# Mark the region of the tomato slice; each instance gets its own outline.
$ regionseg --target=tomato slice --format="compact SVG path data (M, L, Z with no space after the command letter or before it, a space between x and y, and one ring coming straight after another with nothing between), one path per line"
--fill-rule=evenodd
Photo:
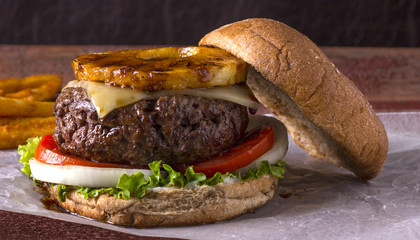
M223 153L219 156L193 165L194 172L203 173L208 177L212 177L215 173L219 172L223 174L229 172L234 172L239 169L248 165L268 151L274 145L275 137L273 126L270 124L265 124L252 131L247 135L242 143ZM185 171L185 166L181 170Z
M142 168L140 167L127 164L105 163L94 162L82 159L77 157L62 153L58 148L51 135L45 135L41 140L36 149L34 157L38 161L46 164L55 165L75 165L93 167L116 168Z

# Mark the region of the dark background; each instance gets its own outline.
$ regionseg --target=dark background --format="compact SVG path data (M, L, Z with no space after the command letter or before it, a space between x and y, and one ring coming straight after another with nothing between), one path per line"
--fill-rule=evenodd
M420 12L418 0L356 0L348 1L326 0L286 0L282 1L234 0L209 0L205 1L193 0L138 0L93 0L89 1L73 0L0 0L0 44L103 44L196 45L202 36L214 29L228 23L251 17L264 17L279 20L295 28L306 35L319 45L326 46L419 47L419 32Z

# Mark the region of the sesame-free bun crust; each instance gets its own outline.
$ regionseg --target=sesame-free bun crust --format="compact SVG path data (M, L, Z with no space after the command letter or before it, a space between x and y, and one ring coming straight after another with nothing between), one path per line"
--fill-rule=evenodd
M56 200L61 207L73 213L90 218L115 224L121 225L141 227L187 225L211 223L228 219L235 217L264 204L272 198L277 187L278 178L271 175L265 175L256 180L245 181L241 181L230 184L225 184L221 183L214 186L204 186L197 188L191 188L150 191L142 198L119 199L107 194L102 194L97 197L91 197L85 200L82 194L77 193L76 190L66 193L66 202L60 202L57 196L57 189L58 185L47 187L50 197Z
M217 47L225 50L247 62L252 66L248 76L247 83L259 101L283 122L295 143L315 157L326 160L338 166L346 168L362 179L367 180L371 179L378 175L386 159L388 148L388 142L385 129L367 100L352 82L337 69L334 65L314 43L302 34L285 24L269 19L248 19L224 26L211 32L202 38L199 45Z

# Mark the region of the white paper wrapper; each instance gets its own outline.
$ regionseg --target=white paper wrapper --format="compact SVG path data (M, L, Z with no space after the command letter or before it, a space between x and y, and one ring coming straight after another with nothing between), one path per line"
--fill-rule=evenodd
M287 171L272 201L256 210L235 219L214 224L186 227L139 229L125 228L44 209L40 200L41 196L33 190L33 182L20 172L19 157L15 150L0 151L0 209L37 215L96 226L137 235L187 238L194 239L353 239L420 239L420 113L385 113L379 115L387 130L390 146L387 160L381 174L372 181L363 182L347 171L310 157L306 153L291 142L285 158L287 165Z

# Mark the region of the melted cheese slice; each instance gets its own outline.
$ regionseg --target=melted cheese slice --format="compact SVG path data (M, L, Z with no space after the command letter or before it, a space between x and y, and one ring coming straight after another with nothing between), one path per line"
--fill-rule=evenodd
M128 88L122 88L109 86L96 82L74 80L74 81L69 82L65 88L70 87L81 87L86 89L88 95L96 109L97 113L100 118L104 117L113 110L118 108L123 107L141 100L149 100L156 99L162 96L181 95L187 95L218 99L229 101L251 108L257 109L259 105L249 88L245 86L234 85L230 86L216 87L201 89L166 90L154 91L134 91Z

